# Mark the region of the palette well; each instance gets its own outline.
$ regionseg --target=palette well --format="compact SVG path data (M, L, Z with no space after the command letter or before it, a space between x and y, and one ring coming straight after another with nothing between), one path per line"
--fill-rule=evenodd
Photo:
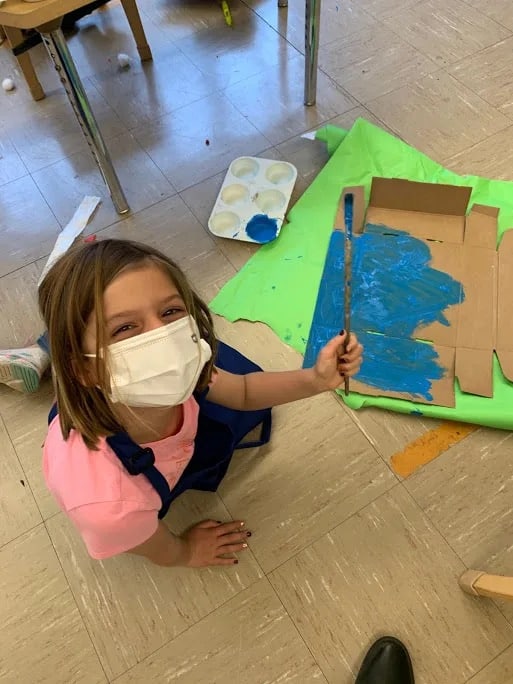
M297 176L297 169L291 164L287 162L251 157L241 157L234 160L230 165L208 222L210 232L220 237L262 244L273 241L279 235Z

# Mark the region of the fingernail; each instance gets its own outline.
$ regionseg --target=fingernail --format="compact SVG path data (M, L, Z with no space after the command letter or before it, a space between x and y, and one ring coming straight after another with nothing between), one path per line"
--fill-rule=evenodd
M249 537L253 536L252 535L252 534L249 530L247 533L246 531L246 536Z
M248 544L247 543L243 543L242 546L243 548L247 548L248 546Z
M243 522L241 522L240 525L242 527L246 524Z

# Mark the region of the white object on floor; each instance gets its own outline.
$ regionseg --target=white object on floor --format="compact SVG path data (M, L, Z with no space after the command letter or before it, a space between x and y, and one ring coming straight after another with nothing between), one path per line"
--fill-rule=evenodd
M315 140L316 138L317 130L313 131L307 132L300 136L301 138L309 140Z
M59 234L53 249L42 272L38 282L39 287L45 275L58 258L61 256L70 248L74 241L86 227L93 213L100 202L102 198L90 196L86 196L78 208L70 221Z
M220 237L262 244L272 241L279 235L297 176L297 168L288 162L252 157L240 157L231 163L208 222L209 231Z
M7 92L15 89L15 85L13 80L10 78L4 78L2 82L2 86L3 90Z
M118 64L120 68L125 68L129 67L131 63L131 59L130 56L124 53L119 53L117 57Z

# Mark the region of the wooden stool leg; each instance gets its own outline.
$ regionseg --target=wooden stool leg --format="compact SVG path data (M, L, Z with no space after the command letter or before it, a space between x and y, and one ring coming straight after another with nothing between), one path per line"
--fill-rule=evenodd
M144 30L137 7L136 0L121 0L122 4L134 37L141 61L152 60L152 54L146 38Z
M0 26L0 44L5 40L6 36L5 31L3 27L4 26Z
M462 590L474 596L482 596L490 598L513 600L513 577L489 574L474 570L468 570L459 577L459 583Z
M17 56L18 63L34 100L38 101L45 98L45 93L38 79L34 68L30 58L29 51ZM11 27L3 27L11 48L15 47L23 42L23 35L20 29Z

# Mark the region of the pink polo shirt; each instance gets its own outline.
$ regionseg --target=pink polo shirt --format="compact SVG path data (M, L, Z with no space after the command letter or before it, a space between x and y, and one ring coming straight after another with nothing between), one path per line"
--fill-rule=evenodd
M144 475L131 476L125 469L104 438L100 440L97 452L87 448L80 434L72 430L68 439L64 440L57 415L50 424L43 451L43 469L46 483L61 508L71 519L80 533L91 556L96 559L103 559L128 551L149 539L157 529L161 499ZM168 481L170 488L174 486L192 457L197 429L199 407L192 396L183 406L184 415L182 427L178 433L159 441L142 445L153 450L155 457L155 465Z

